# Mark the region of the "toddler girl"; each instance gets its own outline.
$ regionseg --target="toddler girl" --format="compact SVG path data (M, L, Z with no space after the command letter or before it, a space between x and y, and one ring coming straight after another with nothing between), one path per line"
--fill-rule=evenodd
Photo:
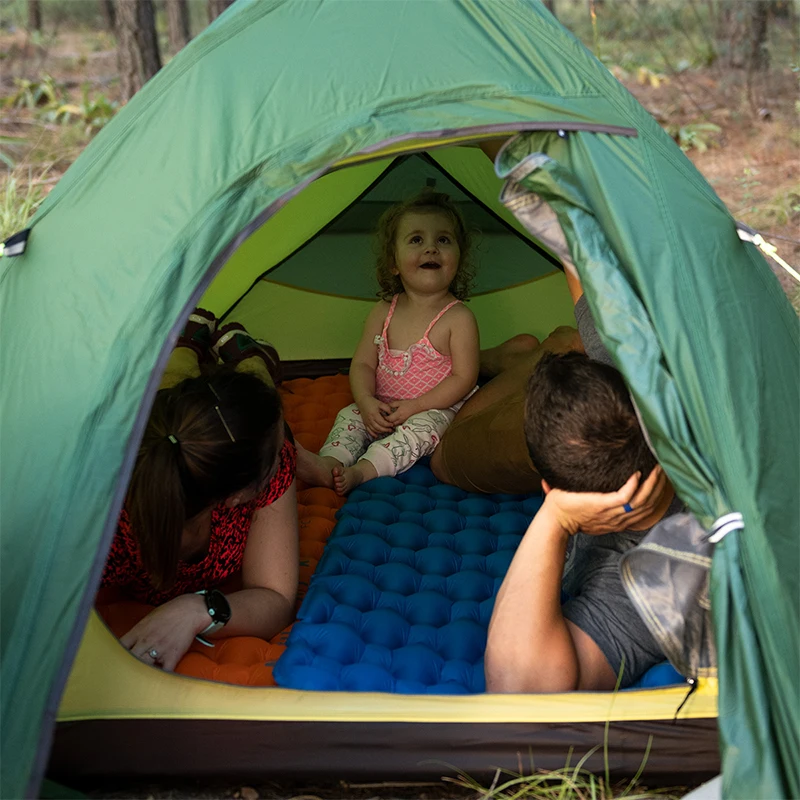
M371 310L350 367L350 383L355 402L340 412L318 456L302 449L298 453L298 476L312 484L329 486L344 496L362 482L378 476L395 475L408 469L420 458L431 453L464 401L475 390L479 361L479 335L474 315L461 301L467 296L472 275L468 257L469 237L463 220L448 195L428 192L390 209L381 219L378 230L379 255L377 269L381 301Z

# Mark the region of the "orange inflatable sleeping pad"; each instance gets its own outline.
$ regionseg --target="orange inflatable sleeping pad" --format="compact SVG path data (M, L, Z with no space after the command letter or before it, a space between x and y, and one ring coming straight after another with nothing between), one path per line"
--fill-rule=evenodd
M275 686L271 668L283 652L291 625L268 641L255 637L234 637L218 640L212 649L196 642L177 665L176 672L189 676L228 683L255 686ZM318 452L339 410L352 402L348 376L338 375L310 379L298 379L285 382L281 388L286 419L297 441L313 452ZM298 481L298 507L300 542L300 576L297 603L299 607L335 522L335 513L346 501L329 489L307 486ZM117 637L122 636L151 610L151 606L125 599L118 591L100 590L96 604L97 610Z

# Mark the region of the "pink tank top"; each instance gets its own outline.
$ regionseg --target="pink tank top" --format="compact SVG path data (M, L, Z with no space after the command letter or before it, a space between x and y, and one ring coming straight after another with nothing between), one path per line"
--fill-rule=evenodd
M388 330L399 295L394 295L381 334L375 337L374 342L378 347L378 364L376 372L376 397L383 402L394 400L414 399L432 389L452 373L452 359L434 348L428 338L431 330L441 317L452 307L462 301L454 300L442 309L429 324L422 338L404 351L390 349L388 345Z

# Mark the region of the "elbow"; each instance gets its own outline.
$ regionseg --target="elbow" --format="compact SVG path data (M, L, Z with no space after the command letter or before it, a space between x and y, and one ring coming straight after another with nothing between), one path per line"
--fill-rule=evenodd
M268 603L268 612L263 622L262 630L257 635L268 640L283 630L294 621L294 615L295 604L294 600L275 590L260 586L267 593Z
M279 631L282 630L294 621L295 613L295 598L290 599L281 595L283 602L279 615L280 624Z
M578 687L576 680L571 680L568 676L549 674L538 674L532 671L522 673L513 669L486 670L486 693L518 694L555 694L575 691Z
M511 694L531 693L533 691L521 677L512 670L499 670L491 668L486 664L485 669L486 693Z
M486 689L487 693L517 694L537 692L529 678L531 676L524 670L519 668L512 659L496 656L487 648L484 665Z
M491 693L530 694L549 693L560 693L574 691L578 688L578 673L576 665L556 662L547 658L523 658L516 656L513 652L503 653L496 652L493 648L487 647L485 659L485 670L486 692Z
M269 640L289 626L294 620L293 607L287 605L280 607L264 628L260 637Z
M490 636L485 653L484 666L486 689L486 693L526 693L536 691L531 688L530 673L522 659L509 648L502 646L503 642L494 642Z

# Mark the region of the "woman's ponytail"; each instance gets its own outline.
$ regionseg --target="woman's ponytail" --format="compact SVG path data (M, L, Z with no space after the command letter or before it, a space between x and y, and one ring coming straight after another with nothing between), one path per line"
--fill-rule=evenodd
M176 386L157 392L129 487L126 504L133 532L138 541L142 561L154 587L164 592L175 584L184 527L192 519L205 510L249 486L257 490L263 486L278 458L283 428L281 402L276 390L254 376L223 367L210 374L186 380Z
M128 491L127 506L133 530L137 536L143 565L150 575L152 585L159 590L168 590L175 582L183 529L186 522L186 501L182 477L185 470L180 440L174 433L167 433L164 423L164 408L166 397L157 397L141 446Z

